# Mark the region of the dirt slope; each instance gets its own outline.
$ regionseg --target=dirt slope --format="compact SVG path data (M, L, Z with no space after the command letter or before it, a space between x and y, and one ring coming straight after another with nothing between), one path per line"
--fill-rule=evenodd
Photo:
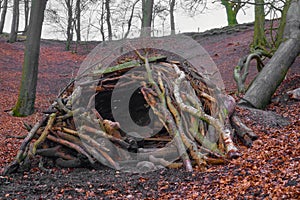
M272 104L267 108L289 119L290 125L283 127L274 125L262 124L258 121L253 121L243 110L239 113L244 116L244 120L261 138L250 148L239 146L244 156L224 166L211 166L205 174L196 169L194 173L188 173L181 170L162 170L144 174L128 174L108 169L97 170L87 169L62 169L52 168L46 172L35 167L29 171L12 175L8 177L0 176L0 199L101 199L138 199L143 198L150 199L165 198L180 199L242 199L246 198L271 199L276 197L280 199L296 199L300 197L300 125L299 121L300 111L300 102L293 100L281 101ZM30 117L22 118L11 117L5 111L13 107L17 99L19 84L21 75L24 45L23 41L8 45L5 38L1 37L0 44L0 170L12 160L16 153L21 141L6 137L12 135L22 135L27 134L21 123L26 122L32 124L39 120L40 112L49 106L49 104L71 77L76 75L76 71L87 54L97 44L81 45L78 54L64 51L64 43L54 41L42 41L36 107L36 113ZM232 76L232 72L240 57L247 54L253 33L252 28L249 24L243 28L239 32L221 33L206 32L205 34L188 34L198 41L209 53L219 68L228 92L236 91ZM300 58L298 58L289 72L288 76L274 97L281 97L287 91L300 86ZM250 75L254 76L255 72L254 68Z

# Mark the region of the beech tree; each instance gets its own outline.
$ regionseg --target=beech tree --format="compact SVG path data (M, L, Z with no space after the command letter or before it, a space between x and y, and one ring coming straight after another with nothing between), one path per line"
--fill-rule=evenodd
M226 11L227 17L228 26L232 26L238 24L237 19L237 15L240 10L240 9L247 3L240 0L235 1L227 0L221 0L221 4L225 7Z
M237 16L238 12L248 3L249 3L249 0L217 0L219 1L215 1L212 3L219 2L224 6L226 11L227 19L228 26L238 25ZM194 15L197 13L202 13L207 7L208 0L189 0L187 1L183 1L182 3L182 7L183 5L184 9L190 12L190 15Z
M110 4L110 0L105 0L106 17L106 21L108 30L108 39L111 40L112 40L112 32L111 17L111 13Z
M24 0L24 18L25 16L24 23L24 28L23 35L25 35L27 31L28 27L29 19L29 9L30 11L29 6L29 0Z
M13 3L13 15L11 25L11 29L9 37L9 40L7 40L11 43L16 42L17 38L18 29L19 23L19 0L14 0Z
M76 24L75 28L76 32L77 42L80 42L81 40L81 0L76 0L76 8L75 10Z
M266 53L265 49L270 48L270 52L274 52L279 46L282 41L286 22L286 17L291 1L291 0L284 1L268 0L255 0L254 3L248 0L247 4L254 5L255 14L254 29L254 35L252 45L252 50L259 49L263 50ZM265 17L273 12L273 18L271 18L271 30L269 40L266 36L265 31ZM278 13L281 19L278 27L274 27L273 22L274 20L278 20ZM272 53L267 56L272 56ZM275 34L272 33L275 32Z
M287 13L291 3L291 0L286 0L284 3L283 9L281 11L281 18L280 22L276 36L275 46L277 49L283 40L284 30L285 29Z
M90 34L92 33L96 33L96 35L100 35L97 33L100 32L102 42L106 40L106 15L105 0L97 1L86 0L82 0L81 11L82 24L81 29L85 31L84 36L85 34L85 40L89 40Z
M151 32L152 18L153 10L154 0L142 0L142 19L141 32L141 36L151 36Z
M66 40L66 44L65 48L67 51L71 49L71 45L74 39L75 34L77 43L82 40L82 26L83 26L82 22L86 15L85 10L89 9L88 4L93 2L89 0L53 0L48 5L46 12L46 19L49 25L53 27L53 32L59 32L64 34Z
M265 33L265 19L264 4L264 0L255 0L255 15L254 30L254 34L252 46L255 48L262 48L267 45L267 41Z
M3 28L4 28L5 21L7 10L8 4L8 0L3 0L3 3L1 4L2 8L0 23L0 34L4 33L3 32Z
M277 50L274 54L270 60L258 75L248 89L244 97L239 103L243 105L261 109L265 108L270 101L272 96L286 75L287 72L292 64L296 58L300 53L300 4L300 0L291 0L289 8L286 17L286 23L285 27L282 41Z
M67 29L66 33L67 37L66 46L66 50L70 50L70 46L72 41L73 41L73 0L65 0L65 4L67 9Z
M158 2L154 3L152 13L152 18L151 27L152 25L151 31L154 32L154 31L159 32L160 30L160 28L157 29L156 27L157 27L161 24L158 22L162 21L163 29L162 27L162 30L164 34L165 26L165 22L167 18L168 15L170 15L170 6L168 1L156 1ZM157 18L161 20L160 21L158 20L157 19Z
M170 0L169 2L170 8L169 13L170 11L170 23L171 31L171 35L174 35L175 33L175 21L174 12L176 1L177 0Z
M185 12L186 11L190 16L194 16L203 12L207 7L207 2L209 1L205 0L186 0L184 1L180 1L181 5L181 6Z
M137 1L134 1L131 7L131 10L129 18L127 21L127 30L124 36L124 38L127 38L130 32L132 25L132 20L133 22L135 8L137 4L140 0L135 0Z
M99 21L100 25L100 32L102 36L102 40L104 43L105 39L105 33L104 28L105 12L105 7L104 9L105 5L103 4L105 4L103 0L101 8L101 12Z
M22 74L20 90L18 99L16 104L12 111L14 116L26 116L32 114L34 111L34 105L36 94L36 89L38 74L39 57L40 47L40 41L43 22L44 16L44 11L48 0L32 0L31 5L31 9L29 26L28 31L27 38L25 46L24 58Z

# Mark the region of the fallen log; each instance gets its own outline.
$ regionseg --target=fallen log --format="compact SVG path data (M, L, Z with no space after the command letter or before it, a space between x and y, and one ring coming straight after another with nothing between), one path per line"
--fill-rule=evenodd
M284 79L290 67L293 63L295 59L299 56L300 52L300 0L292 0L289 9L287 13L285 30L284 31L284 37L283 41L278 48L270 60L253 81L247 90L243 98L239 102L239 104L248 107L260 109L264 109L268 104L271 100L272 95L273 95L278 87Z

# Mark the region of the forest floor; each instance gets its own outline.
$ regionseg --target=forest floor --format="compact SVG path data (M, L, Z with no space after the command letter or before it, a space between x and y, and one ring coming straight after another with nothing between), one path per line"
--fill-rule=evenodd
M84 168L70 169L51 168L47 171L43 171L37 167L25 172L20 172L7 176L0 176L0 199L139 199L276 199L300 199L300 102L296 100L285 98L287 91L300 87L300 58L298 57L274 96L273 101L266 110L275 112L290 122L288 126L270 122L265 123L262 117L255 118L245 110L238 110L239 114L243 116L243 120L259 137L250 149L238 143L238 147L242 153L242 157L230 161L227 165L210 166L207 171L201 172L196 168L193 173L186 172L182 169L164 169L143 174L133 174L121 172L106 168L98 169L88 169ZM41 112L47 108L59 92L76 73L85 57L97 44L96 42L80 45L77 53L64 50L64 43L59 41L43 40L41 44L40 62L37 88L36 111L32 116L23 118L12 117L6 112L14 106L17 99L22 69L24 41L20 41L13 44L6 43L6 37L0 37L0 173L6 165L12 161L22 141L8 136L21 136L27 134L22 122L33 124L41 118ZM188 33L206 49L219 68L226 87L226 92L232 94L237 90L233 78L233 70L239 59L249 53L249 47L253 34L253 27L245 26L239 31L218 33L214 30L204 33ZM254 77L256 69L252 65L250 77Z

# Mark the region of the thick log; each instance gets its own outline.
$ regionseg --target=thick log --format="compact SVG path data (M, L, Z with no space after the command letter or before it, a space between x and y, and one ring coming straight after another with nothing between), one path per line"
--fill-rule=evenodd
M36 152L37 155L39 155L47 157L56 157L61 158L65 160L72 160L76 159L75 157L60 150L63 147L59 145L58 146L50 148L44 149L38 149Z
M252 146L252 142L258 138L258 136L249 128L244 124L241 121L238 116L234 115L231 118L231 124L234 129L235 129L235 133L243 143L245 145L248 147L250 147Z
M64 140L60 138L55 137L51 135L47 135L47 139L51 140L52 141L65 146L71 149L73 149L77 151L79 153L86 156L89 160L91 164L92 163L93 165L94 161L93 158L83 149L81 147L66 140Z
M122 140L118 138L111 136L113 135L108 135L107 133L97 129L95 129L91 127L86 126L82 126L81 129L84 131L89 132L94 134L98 137L100 137L108 139L118 144L122 147L126 149L127 149L131 146L129 144ZM88 142L88 137L86 135L82 135L82 133L80 136L81 138L87 140Z
M180 156L178 153L177 146L176 148L175 144L173 145L168 146L168 148L154 149L146 149L140 148L138 149L137 160L142 161L147 161L149 160L149 156L151 156L151 155L157 158L169 159L174 160L176 160L181 157Z
M180 163L173 163L166 160L162 158L156 158L155 156L151 155L149 157L150 162L154 163L155 164L159 164L165 167L176 169L177 168L179 168L184 164Z
M285 77L288 70L300 52L300 0L293 0L287 14L287 23L285 29L285 36L286 40L281 44L271 59L262 70L250 86L246 93L244 97L238 104L260 109L264 109L270 101L272 96Z
M81 163L80 159L77 158L72 160L66 160L62 158L59 158L55 160L56 164L56 165L62 168L74 168L82 166L82 161Z

